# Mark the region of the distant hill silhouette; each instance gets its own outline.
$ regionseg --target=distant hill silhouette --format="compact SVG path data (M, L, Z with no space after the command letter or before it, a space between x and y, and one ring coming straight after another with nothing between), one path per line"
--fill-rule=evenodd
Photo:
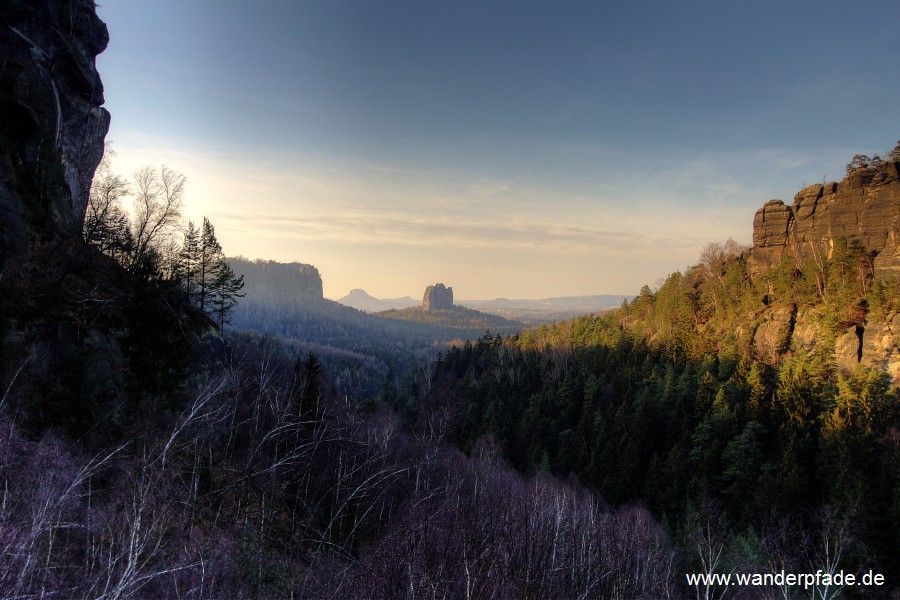
M352 289L346 296L335 300L339 303L366 312L376 312L393 309L401 309L419 305L421 303L408 296L392 299L379 299L372 296L362 289Z

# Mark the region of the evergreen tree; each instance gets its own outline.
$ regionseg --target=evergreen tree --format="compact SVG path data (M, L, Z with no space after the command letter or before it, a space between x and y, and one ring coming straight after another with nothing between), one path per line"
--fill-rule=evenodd
M224 325L229 323L228 314L237 303L237 299L243 297L244 277L236 275L230 265L226 262L221 246L216 237L214 227L205 216L200 230L190 220L183 235L183 239L173 276L182 286L192 303L214 318L220 331L224 333Z
M192 221L188 221L188 225L184 234L181 251L179 257L179 268L176 276L184 288L192 303L197 296L198 278L198 270L200 255L200 239L199 232Z
M225 263L221 246L217 240L213 225L205 216L200 234L197 256L197 267L198 305L201 310L205 311L213 299L213 284L216 280Z
M896 146L892 149L888 155L888 160L898 162L900 162L900 141L898 141Z
M244 275L237 276L227 262L223 262L215 278L209 285L210 306L212 307L220 333L224 333L224 325L228 323L227 314L237 303L237 298L243 297L247 294L240 293L244 286Z

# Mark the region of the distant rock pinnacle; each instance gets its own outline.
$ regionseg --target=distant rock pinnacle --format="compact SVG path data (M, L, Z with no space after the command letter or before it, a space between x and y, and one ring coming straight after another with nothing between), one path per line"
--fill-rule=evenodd
M453 308L453 292L452 287L447 287L442 283L438 283L434 285L428 286L425 292L423 300L423 307L425 311L444 310Z

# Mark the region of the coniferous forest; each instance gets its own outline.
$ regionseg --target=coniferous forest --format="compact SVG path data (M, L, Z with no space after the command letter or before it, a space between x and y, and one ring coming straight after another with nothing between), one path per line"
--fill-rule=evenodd
M38 5L15 1L0 10L0 239L0 599L61 598L613 598L898 598L900 568L900 252L894 239L900 172L900 143L884 158L855 155L842 182L806 187L790 207L772 200L756 213L753 247L729 241L707 243L696 263L609 311L531 327L459 307L435 311L408 309L371 316L324 299L318 271L308 264L227 258L212 221L185 219L187 176L167 167L144 167L128 178L116 174L102 147L109 122L93 60L109 39L91 1L56 0ZM799 221L819 206L864 195L879 227L844 235L835 216L827 238L801 237ZM736 585L690 574L818 573L815 583ZM875 585L849 585L844 575L882 577Z

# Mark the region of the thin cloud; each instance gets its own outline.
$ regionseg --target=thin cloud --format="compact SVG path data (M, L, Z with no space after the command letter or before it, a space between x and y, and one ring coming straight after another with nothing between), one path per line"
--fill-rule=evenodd
M620 167L617 177L602 172L575 187L530 185L521 179L461 173L442 174L384 164L347 161L328 163L304 161L302 156L284 156L268 161L244 154L208 153L168 141L164 147L182 150L141 153L143 165L165 156L165 163L189 176L188 213L197 221L203 214L213 221L221 238L228 238L230 253L257 256L264 247L305 260L313 260L309 251L352 254L354 262L373 261L372 270L389 261L408 263L412 255L426 261L456 254L477 258L471 270L518 269L521 277L529 274L529 265L544 264L545 277L557 271L652 280L662 271L693 263L706 241L731 237L748 241L753 210L762 202L737 179L723 177L724 166L707 157L661 163L648 174ZM690 187L690 179L712 172L707 188ZM715 202L720 197L744 199L745 209L739 201ZM642 277L635 271L652 270L652 276Z
M507 191L510 187L509 183L503 181L499 181L483 178L479 178L468 186L468 193L473 196L480 198L487 198Z

